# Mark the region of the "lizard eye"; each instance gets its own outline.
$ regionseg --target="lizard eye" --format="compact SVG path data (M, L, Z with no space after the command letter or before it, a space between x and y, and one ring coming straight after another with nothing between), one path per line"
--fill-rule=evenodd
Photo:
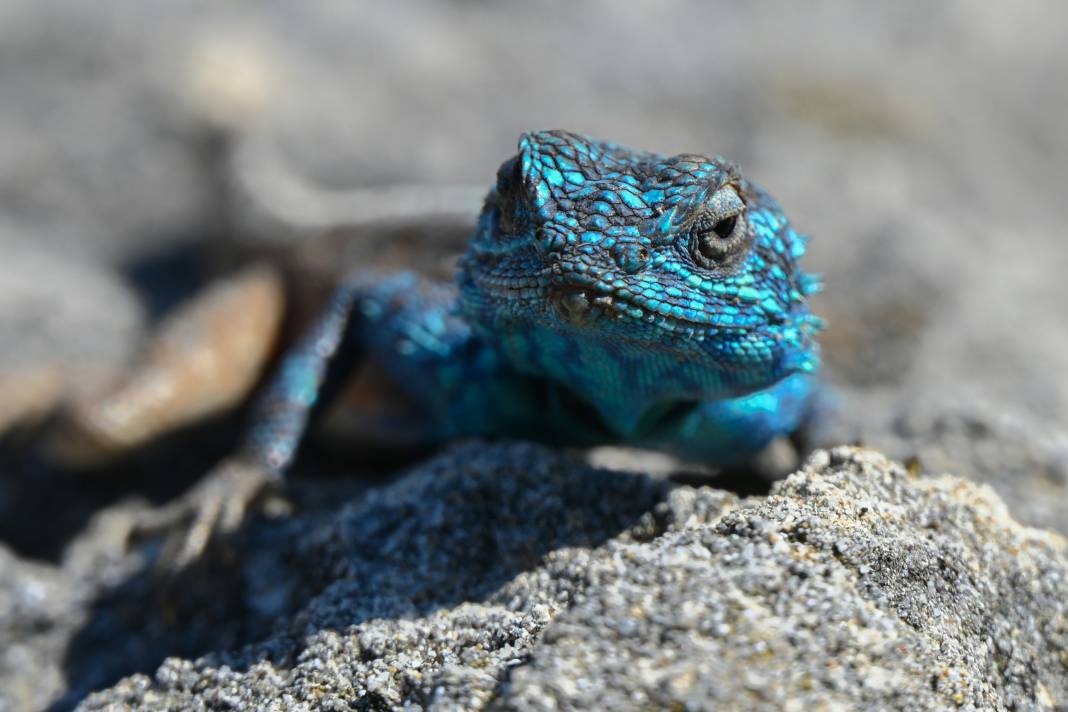
M716 192L706 205L702 207L690 226L690 250L694 259L700 266L710 269L725 267L746 250L748 239L748 231L744 204L733 187L727 186Z
M737 224L738 215L732 215L717 222L713 225L712 229L721 239L726 240L730 238L734 231Z

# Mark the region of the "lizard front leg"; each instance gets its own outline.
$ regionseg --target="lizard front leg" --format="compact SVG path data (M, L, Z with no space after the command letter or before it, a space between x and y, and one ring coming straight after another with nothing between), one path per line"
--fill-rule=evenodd
M360 273L348 279L336 290L322 316L283 359L253 409L253 423L241 448L171 509L193 522L170 541L163 567L179 571L197 559L211 540L238 527L250 506L268 486L278 485L293 462L309 428L315 426L347 379L371 363L391 381L385 388L401 392L415 406L403 426L412 444L435 444L460 435L495 435L525 432L538 414L533 404L542 387L540 381L518 375L505 364L495 349L479 338L455 311L455 288L406 272L384 277ZM339 403L358 409L350 419L363 424L364 433L382 432L399 427L395 413L381 410L382 398L361 403Z
M158 569L168 576L173 576L197 560L213 540L235 530L243 523L248 511L268 489L279 486L302 441L310 419L322 400L329 371L345 365L334 363L346 344L354 317L359 313L363 294L358 284L347 282L336 290L323 313L303 337L285 355L253 409L252 426L238 451L214 468L187 494L151 517L151 522L141 527L142 534L171 529Z

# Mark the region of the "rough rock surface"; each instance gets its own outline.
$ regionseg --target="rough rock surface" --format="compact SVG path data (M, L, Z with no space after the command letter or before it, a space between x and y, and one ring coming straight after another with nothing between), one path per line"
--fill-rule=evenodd
M280 617L271 637L231 653L214 653L195 661L171 658L153 676L135 675L84 701L81 709L258 708L279 700L294 709L808 709L821 705L870 709L1003 708L1052 709L1068 700L1068 563L1064 538L1015 523L993 491L951 476L918 478L874 451L848 448L817 452L804 469L775 486L769 496L742 500L711 488L676 487L644 476L589 469L570 459L533 446L471 444L440 457L312 528L295 545L300 568L285 573L327 585L291 616Z
M68 617L70 595L66 592L62 575L48 567L19 561L11 552L0 548L0 635L5 643L0 648L0 678L5 683L0 698L0 710L38 709L49 700L50 695L63 688L63 677L57 661L61 658L69 631L52 627L52 622ZM33 676L26 674L31 670L36 671Z

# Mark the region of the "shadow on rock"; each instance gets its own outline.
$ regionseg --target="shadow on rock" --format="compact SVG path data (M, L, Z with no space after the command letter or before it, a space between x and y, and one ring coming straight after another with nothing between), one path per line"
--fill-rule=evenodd
M534 445L472 443L454 447L386 485L358 496L367 484L353 481L294 481L294 497L302 507L301 515L278 519L257 518L164 593L150 568L157 552L148 550L144 565L121 584L102 593L93 604L87 622L68 647L64 665L71 692L52 709L68 709L90 690L108 686L126 674L152 671L168 656L191 658L207 654L207 659L242 672L264 662L283 667L293 665L311 639L344 632L373 619L395 628L407 620L464 610L464 603L489 602L473 617L503 615L540 604L510 587L522 586L523 573L536 570L559 549L592 549L629 530L636 539L656 536L662 525L649 513L666 497L671 484L642 475L595 469ZM584 566L575 561L567 571L559 571L561 596L583 589ZM394 628L378 645L398 637ZM476 620L468 627L481 630L485 622ZM376 642L364 639L360 645L373 648Z

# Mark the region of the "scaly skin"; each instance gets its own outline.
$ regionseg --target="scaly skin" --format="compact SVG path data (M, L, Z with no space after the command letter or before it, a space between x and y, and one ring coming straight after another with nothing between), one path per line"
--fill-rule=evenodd
M811 399L819 352L812 338L820 323L809 311L805 297L819 289L818 281L798 268L806 239L792 229L775 201L725 160L690 154L665 158L557 130L523 135L517 155L504 163L488 196L455 286L430 283L408 272L384 278L359 274L339 289L325 317L287 358L261 405L263 415L248 444L255 458L269 471L280 474L291 461L326 381L328 367L345 344L381 365L422 412L418 424L404 423L421 441L433 442L464 435L529 437L562 444L627 443L662 449L720 466L748 458L775 437L796 429Z

